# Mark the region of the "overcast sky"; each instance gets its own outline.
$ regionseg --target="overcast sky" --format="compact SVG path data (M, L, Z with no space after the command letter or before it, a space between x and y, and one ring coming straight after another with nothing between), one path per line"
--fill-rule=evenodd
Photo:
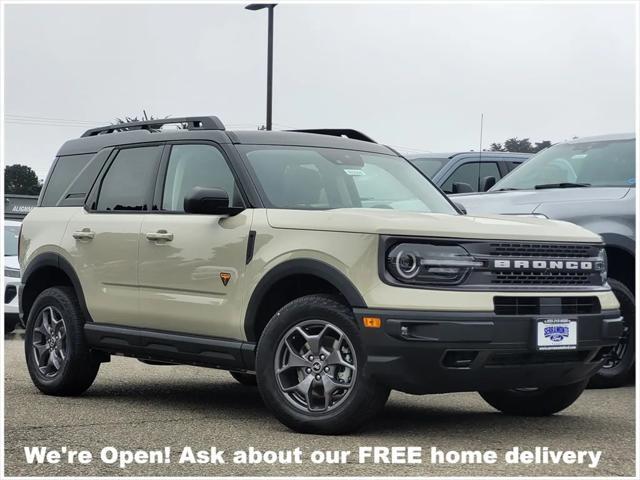
M351 127L407 153L478 149L480 113L484 112L484 146L515 136L554 142L574 137L635 130L635 7L631 5L504 5L280 5L275 9L274 128ZM43 178L60 144L89 128L125 115L140 116L143 109L156 116L217 114L229 128L253 129L264 123L266 62L266 12L249 12L240 5L6 5L5 56L5 164L27 163Z

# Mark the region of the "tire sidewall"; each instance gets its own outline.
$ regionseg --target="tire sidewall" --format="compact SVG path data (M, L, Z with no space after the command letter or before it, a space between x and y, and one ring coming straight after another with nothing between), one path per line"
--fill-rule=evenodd
M625 376L632 368L635 362L635 300L631 291L622 283L614 279L610 279L609 282L612 290L620 304L620 310L625 322L629 328L628 345L622 360L615 366L611 368L601 368L596 375L607 378L611 378L621 376Z
M291 420L299 426L303 425L312 429L325 430L332 430L337 426L349 421L366 402L368 395L368 385L371 381L366 374L366 355L359 332L352 314L347 308L335 303L336 309L327 305L303 304L304 297L286 306L271 319L260 338L256 360L256 369L259 391L265 402L282 422L291 427ZM278 385L274 369L274 359L278 345L284 335L294 326L308 320L322 320L330 323L341 329L348 337L353 347L356 360L356 378L349 396L336 408L324 413L305 413L292 406Z
M43 291L37 298L30 311L25 332L25 354L29 373L34 383L43 387L55 388L64 382L77 355L78 335L82 335L81 324L78 314L68 296L68 292L64 289L54 287ZM33 354L32 344L35 324L36 320L43 310L50 306L57 308L62 314L66 332L66 348L67 358L61 370L53 377L46 377L39 370Z

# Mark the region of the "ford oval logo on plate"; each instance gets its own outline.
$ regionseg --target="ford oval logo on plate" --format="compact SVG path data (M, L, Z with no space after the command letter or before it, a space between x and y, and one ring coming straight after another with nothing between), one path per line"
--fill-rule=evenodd
M577 321L566 319L540 319L537 324L537 346L539 350L550 350L573 349L577 348Z

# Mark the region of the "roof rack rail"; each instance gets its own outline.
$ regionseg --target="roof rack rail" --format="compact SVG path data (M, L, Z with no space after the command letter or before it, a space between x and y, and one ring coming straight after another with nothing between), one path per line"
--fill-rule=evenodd
M359 131L352 129L295 129L293 130L286 130L292 132L309 133L333 136L350 138L351 139L363 141L371 143L378 143L370 137Z
M158 130L162 125L171 124L186 124L186 130L225 130L225 127L218 117L214 116L206 116L204 117L181 117L149 120L134 122L114 124L102 127L90 129L84 132L81 137L87 137L105 134L135 130L149 130L147 131Z

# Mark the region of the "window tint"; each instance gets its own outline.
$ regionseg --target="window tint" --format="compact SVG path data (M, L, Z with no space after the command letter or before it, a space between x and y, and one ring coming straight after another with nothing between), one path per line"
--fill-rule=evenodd
M410 160L421 172L429 178L433 178L433 176L450 160L447 158L419 158Z
M103 179L97 202L97 211L116 211L147 210L149 201L152 191L162 150L162 145L152 147L146 147L123 149L117 155Z
M456 213L445 196L404 159L395 156L356 151L314 147L274 146L237 146L238 150L244 155L260 188L264 203L271 208L318 210L341 208L375 208L425 212Z
M442 190L447 193L452 193L453 189L452 187L453 183L466 183L472 188L473 192L478 190L478 184L481 179L488 176L494 176L498 181L501 177L497 163L493 162L482 162L480 168L478 162L464 164L457 168L451 176L446 181L442 186Z
M542 151L533 157L499 183L494 186L492 190L509 189L533 189L543 186L550 187L557 184L565 184L578 183L584 186L619 186L624 187L635 186L636 177L635 162L635 140L614 140L610 141L601 141L558 144Z
M56 163L53 171L51 172L46 189L43 196L41 206L48 207L55 206L58 202L73 180L77 177L79 172L86 166L94 154L61 156Z
M18 256L18 247L20 227L18 226L13 226L5 225L4 230L4 256Z
M162 209L169 211L184 211L184 198L196 187L219 188L225 190L229 196L231 206L242 206L242 200L233 175L221 152L216 148L210 145L174 145L171 151L163 194Z

